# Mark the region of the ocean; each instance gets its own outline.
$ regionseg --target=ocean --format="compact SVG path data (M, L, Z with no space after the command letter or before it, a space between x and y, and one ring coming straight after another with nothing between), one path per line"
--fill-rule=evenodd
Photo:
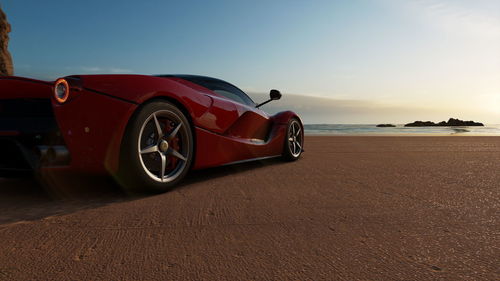
M500 124L487 124L483 127L413 127L406 127L402 124L396 125L396 127L379 128L374 124L305 124L304 127L306 135L433 135L440 136L445 135L468 136L500 136Z

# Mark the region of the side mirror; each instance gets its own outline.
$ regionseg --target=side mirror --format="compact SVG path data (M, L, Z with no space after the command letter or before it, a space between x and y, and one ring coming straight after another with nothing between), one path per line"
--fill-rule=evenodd
M273 89L270 92L270 99L264 102L257 105L255 106L258 108L263 105L269 103L269 102L274 100L278 100L280 99L282 95L281 95L280 91Z
M281 95L280 91L273 89L270 92L270 99L273 100L278 100L280 99L282 95Z

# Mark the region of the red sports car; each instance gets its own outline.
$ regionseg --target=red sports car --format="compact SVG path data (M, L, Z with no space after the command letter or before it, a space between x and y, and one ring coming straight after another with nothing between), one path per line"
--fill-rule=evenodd
M29 172L44 173L74 171L89 173L110 173L126 188L160 191L167 190L179 182L190 169L198 169L246 161L280 156L287 160L297 160L303 151L304 143L303 125L298 115L288 110L269 117L259 106L282 97L279 91L271 90L269 100L257 106L249 96L233 85L218 79L192 75L77 75L58 79L55 83L17 77L0 77L0 175L9 176Z

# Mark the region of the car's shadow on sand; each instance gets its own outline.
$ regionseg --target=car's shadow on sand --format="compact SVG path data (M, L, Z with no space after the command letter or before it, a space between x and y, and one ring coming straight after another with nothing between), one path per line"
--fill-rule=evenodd
M285 164L285 162L279 158L270 158L272 159L261 160L242 163L205 169L201 170L191 171L185 179L179 185L175 190L180 190L188 188L194 184L200 182L206 181L212 179L225 176L232 175L250 170L261 168L266 166L275 165Z
M74 178L73 183L65 182L66 186L60 186L48 189L33 178L19 179L6 179L0 178L0 226L11 223L22 221L38 220L50 216L66 214L85 209L93 208L113 203L131 199L124 193L107 177L87 177L79 176Z
M46 187L33 178L17 179L0 178L0 227L9 224L18 222L39 220L51 216L68 214L82 210L95 208L115 203L135 200L149 196L155 196L155 194L131 194L122 190L110 177L103 177L83 175L67 175L52 182L52 187ZM282 161L275 159L270 159L227 166L225 166L190 172L186 178L173 190L183 190L197 183L271 165L279 165Z

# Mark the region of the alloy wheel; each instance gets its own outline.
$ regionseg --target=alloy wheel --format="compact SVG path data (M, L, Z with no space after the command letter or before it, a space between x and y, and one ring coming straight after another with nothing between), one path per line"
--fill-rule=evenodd
M175 180L187 168L187 161L190 155L190 140L188 136L187 128L188 124L184 124L179 116L175 112L168 110L160 110L151 114L144 122L140 130L137 148L137 152L144 172L152 179L158 182L167 183Z
M300 155L302 151L303 137L303 133L300 125L297 121L293 120L290 124L288 132L288 143L290 151L292 156L296 158Z

